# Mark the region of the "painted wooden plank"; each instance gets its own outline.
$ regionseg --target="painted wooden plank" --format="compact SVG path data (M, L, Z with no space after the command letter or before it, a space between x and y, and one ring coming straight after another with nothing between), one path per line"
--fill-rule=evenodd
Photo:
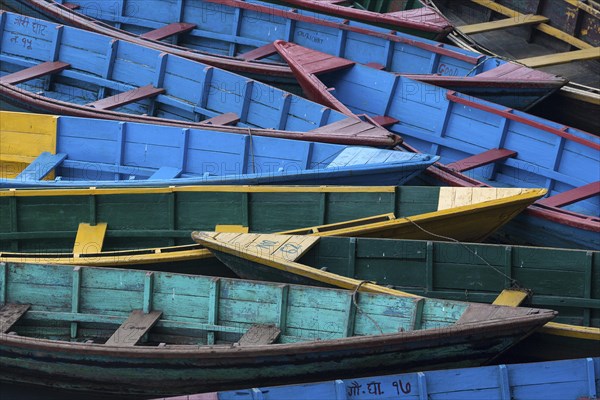
M277 53L277 51L274 46L272 42L268 44L238 55L241 58L246 61L257 60L268 57Z
M240 121L240 117L236 113L232 112L221 114L211 118L205 119L201 124L218 125L235 125Z
M215 226L215 232L232 233L249 233L249 228L248 226L238 225L224 225L220 224Z
M140 37L151 40L162 40L172 36L190 32L198 25L190 23L176 22L148 32L141 34Z
M147 179L152 180L164 180L173 179L179 177L183 171L181 168L177 168L165 166L162 166L153 174Z
M143 313L148 314L152 310L154 289L154 272L150 271L146 273L144 278L144 282L143 305L143 310L142 308Z
M98 253L102 251L103 244L107 229L107 223L99 223L95 225L92 225L88 223L80 223L78 228L74 245L73 252L75 255L84 254Z
M253 346L266 345L274 343L279 337L282 331L274 325L269 325L253 324L248 330L240 339L238 342L238 345L243 346Z
M480 33L526 25L530 25L549 22L549 18L539 15L524 14L516 17L509 18L487 22L467 25L456 27L465 34L471 34Z
M422 298L414 299L414 307L412 316L411 325L412 330L420 330L422 326L423 312L425 301L426 300Z
M53 61L51 62L45 62L23 70L7 75L0 77L0 83L14 85L44 76L57 73L71 67L71 65L67 63L59 61Z
M288 300L289 296L289 289L290 291L289 285L285 284L280 286L280 290L278 294L279 298L278 302L277 302L279 310L278 311L279 318L278 319L278 326L284 335L285 333L285 328L287 325Z
M17 180L35 181L43 179L45 177L67 158L67 154L62 153L54 154L47 152L43 152L16 177Z
M576 188L542 199L537 202L547 206L556 207L561 207L587 199L600 194L600 181L598 181Z
M522 303L530 294L526 291L522 290L508 289L504 289L500 294L494 301L492 304L497 305L503 305L508 306L517 307L522 304Z
M80 303L81 281L81 267L78 266L73 269L72 276L72 288L71 313L79 313L80 309ZM78 334L78 322L71 322L70 331L71 329L71 338L73 339L77 338Z
M517 152L507 149L501 149L495 148L452 163L448 164L446 166L459 172L463 172L493 163L517 156Z
M286 236L275 234L259 234L250 242L245 243L243 247L250 252L263 255L266 253L273 257L282 258L289 261L294 261L298 259L309 250L318 242L319 238L315 236L308 236L300 235Z
M4 304L0 310L0 332L5 333L9 332L16 322L28 311L31 306L30 304Z
M213 325L217 325L218 319L219 310L220 290L220 278L213 278L210 282L209 288L208 309L208 324ZM215 331L211 331L207 333L207 344L211 345L215 344Z
M120 93L91 103L86 104L87 106L102 110L110 110L148 98L154 97L165 92L165 88L157 88L152 85L147 85L142 87L136 88L129 91Z
M539 68L554 65L563 64L571 62L600 59L600 46L592 48L546 55L527 58L517 60L517 62L521 63L531 68Z
M383 127L388 127L395 124L399 122L400 121L396 119L388 116L379 115L375 115L377 116L370 116L371 120L372 120L378 124Z
M80 9L80 5L78 4L67 2L61 4L63 5L63 6L71 10L76 10Z
M2 262L0 264L0 302L1 304L5 304L7 300L7 287L8 269L6 263Z
M135 346L139 341L158 321L162 314L162 311L152 311L149 313L145 313L141 310L133 310L128 318L113 334L104 345L110 346L125 347Z
M351 291L347 295L348 299L347 300L347 304L344 319L345 317L344 327L345 325L344 337L350 337L354 336L354 329L356 322L356 308L354 304L355 296L359 296L359 294Z

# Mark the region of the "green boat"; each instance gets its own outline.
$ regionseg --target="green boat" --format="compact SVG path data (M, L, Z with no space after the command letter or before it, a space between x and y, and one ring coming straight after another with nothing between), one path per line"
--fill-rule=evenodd
M548 324L527 343L528 347L521 350L537 359L569 358L600 356L600 285L600 252L502 245L357 238L311 237L295 235L274 235L197 232L193 234L195 240L215 253L217 257L240 277L290 283L340 287L348 289L381 290L382 286L423 296L455 300L549 308L560 311L556 321Z
M167 273L93 267L0 263L0 379L4 381L125 396L160 396L267 385L304 382L319 379L350 377L401 370L405 372L421 368L441 368L451 363L456 366L477 365L488 362L554 317L555 311L507 307L405 296L400 293L359 293L344 290Z
M546 194L544 189L439 188L434 187L322 187L233 186L192 186L180 187L122 189L10 190L0 191L0 262L22 262L79 265L141 267L156 269L168 268L172 271L209 274L208 270L200 270L196 259L209 257L214 260L208 251L195 244L190 237L192 230L212 230L246 232L280 232L299 229L311 234L345 236L384 235L394 237L427 238L419 227L461 240L482 240L538 198Z

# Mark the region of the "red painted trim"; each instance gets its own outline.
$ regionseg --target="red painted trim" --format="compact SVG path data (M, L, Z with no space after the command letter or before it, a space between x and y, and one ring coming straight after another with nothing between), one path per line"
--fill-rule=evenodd
M457 161L447 165L448 168L454 169L460 172L464 172L470 170L486 165L507 159L508 158L517 156L517 152L507 149L499 149L495 148Z
M548 206L555 207L562 207L594 196L600 194L600 181L598 181L582 186L539 200L538 203Z
M499 110L493 107L456 96L454 91L447 91L446 95L447 99L456 103L466 105L476 109L483 110L502 117L542 130L573 141L579 143L596 150L600 150L600 144L595 143L586 139L578 137L559 129L554 128L539 122L534 121L525 117L514 114L504 110Z
M183 23L173 23L151 31L146 32L140 35L141 38L152 40L160 40L176 35L189 32L193 30L198 25L190 23Z

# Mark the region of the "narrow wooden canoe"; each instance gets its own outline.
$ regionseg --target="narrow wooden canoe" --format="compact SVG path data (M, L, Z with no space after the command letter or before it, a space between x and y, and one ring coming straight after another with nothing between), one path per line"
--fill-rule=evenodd
M456 1L436 0L435 4L457 25L457 33L451 33L451 41L464 48L476 49L485 54L499 55L507 59L517 60L523 64L546 72L558 74L567 77L571 82L565 89L560 91L558 98L549 102L547 106L536 108L535 113L553 119L559 118L564 122L592 132L600 132L600 123L597 118L588 117L600 113L600 86L598 79L600 64L600 7L596 1L546 0L534 0L519 2L508 0L491 1L477 0L460 0Z
M1 11L0 16L0 98L3 110L12 105L22 110L105 119L200 127L219 125L221 130L246 134L287 137L309 138L300 132L325 140L328 133L338 131L337 140L344 136L357 143L391 147L399 140L385 130L372 123L348 117L336 111L275 88L229 72L138 45L105 36Z
M126 122L4 112L0 111L0 133L5 150L0 156L0 163L18 160L22 163L33 155L33 160L22 170L15 170L14 177L7 176L11 171L3 169L0 186L5 188L28 187L120 187L177 185L264 184L331 185L336 184L359 185L400 185L418 174L439 158L415 153L355 146L349 146L243 135L221 132L217 130L202 130Z
M526 353L547 360L588 356L600 356L600 290L593 284L600 279L600 252L529 247L397 240L320 237L316 238L288 235L200 232L193 235L196 241L209 249L237 275L244 278L352 289L358 285L372 291L371 285L364 286L364 282L376 282L387 287L429 297L517 306L523 304L530 306L556 309L559 313L558 323L549 323L529 344Z
M438 155L449 170L464 172L480 184L499 186L547 187L550 196L539 201L535 209L526 215L523 225L506 233L519 243L529 243L559 247L600 248L600 138L585 132L451 91L356 64L349 64L347 60L316 52L291 43L276 42L275 46L295 71L309 97L335 108L349 115L365 113L384 124L393 132L403 136L405 144L416 150ZM467 178L457 180L441 171L435 171L437 180L448 183L450 179L460 186ZM545 235L538 234L540 228L545 231ZM327 72L335 67L337 72Z
M172 15L172 8L165 9L165 3L152 3L157 6L138 11L139 2L126 1L119 7L109 1L102 2L79 0L68 3L80 7L73 11L55 1L39 0L19 0L18 5L31 15L39 14L60 22L157 49L162 52L172 53L214 66L246 74L265 81L289 84L295 81L289 66L274 53L272 41L282 39L333 55L341 55L353 61L397 73L408 74L414 78L517 108L528 108L566 83L563 77L534 71L524 66L456 47L371 26L358 24L335 17L257 2L234 2L215 4L209 2L182 0L182 15ZM195 28L162 41L152 39L154 32L164 30L176 32L175 27L191 26ZM121 6L124 11L123 16L116 12ZM262 28L257 30L257 20Z
M600 391L600 357L580 359L520 364L504 364L493 366L435 371L424 371L407 374L377 376L295 385L263 387L257 388L173 397L163 400L246 400L250 399L275 400L285 399L290 400L323 399L328 400L370 400L374 398L381 400L395 400L402 398L425 400L439 398L461 400L499 399L530 400L535 398L556 399L595 399Z
M349 377L392 371L442 367L451 362L461 366L478 365L490 361L555 316L555 311L527 308L519 308L411 297L387 288L387 293L362 293L333 289L143 271L26 264L1 264L0 285L3 289L0 343L0 364L2 381L100 392L107 394L153 396L240 388L256 385L296 383L334 377Z
M537 198L544 195L544 190L511 190L476 188L401 187L288 187L266 186L197 186L156 188L18 190L0 191L0 215L8 217L0 219L0 262L39 262L59 264L116 266L170 268L199 273L199 263L193 261L209 256L209 252L193 243L189 234L194 230L204 230L268 232L284 232L301 228L308 234L360 236L386 233L407 237L433 239L418 229L418 225L432 232L462 240L482 240Z

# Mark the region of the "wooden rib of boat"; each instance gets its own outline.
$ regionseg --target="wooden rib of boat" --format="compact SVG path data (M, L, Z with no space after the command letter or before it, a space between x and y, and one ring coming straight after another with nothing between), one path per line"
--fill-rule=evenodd
M559 313L558 323L551 322L532 340L528 340L527 353L545 360L590 356L600 356L600 291L594 284L600 276L600 252L546 248L474 244L354 238L310 237L290 235L196 232L192 236L198 243L210 249L225 265L242 278L353 289L358 285L366 291L372 290L373 283L419 295L439 298L517 306L523 304L529 306L556 309Z
M530 400L535 398L576 399L595 399L600 391L600 358L589 357L570 360L520 364L508 364L471 368L434 371L423 371L407 374L374 376L351 379L338 379L329 381L297 385L276 386L199 394L167 398L162 400L278 400L282 399L291 400L322 399L331 400L370 400L374 398L381 400L396 400L401 397L417 400L426 400L438 398L468 400L494 399Z
M206 130L94 119L4 112L0 111L0 133L4 150L0 156L0 163L17 160L21 163L29 159L28 165L22 170L15 169L13 176L9 176L6 168L0 177L0 187L8 188L27 187L119 187L181 185L292 184L301 185L330 184L367 185L400 185L418 174L438 159L427 155L368 147L349 146L243 135ZM39 138L47 135L43 143Z
M294 44L278 41L274 45L294 70L307 95L348 115L361 114L371 115L393 132L402 136L406 145L413 149L440 156L447 170L466 174L481 185L501 186L546 187L550 197L540 200L521 222L522 226L509 232L511 239L518 243L529 243L559 247L600 248L600 138L585 132L455 92L356 64L348 64L347 60L310 50ZM438 181L462 185L466 180L441 169L432 171ZM537 233L541 228L543 235Z
M600 123L594 118L588 116L600 113L600 86L597 79L600 69L600 5L595 1L547 0L536 0L521 2L506 0L493 1L479 0L447 1L438 0L434 3L457 25L457 32L451 35L451 40L463 48L476 49L486 54L498 55L546 72L559 74L568 78L573 83L560 92L559 100L550 102L550 107L540 107L535 111L552 119L558 117L581 128L594 132L600 132Z
M467 241L482 240L536 199L545 194L543 190L511 190L480 188L399 187L325 187L230 186L198 186L188 187L97 189L0 190L0 215L8 217L0 219L0 262L40 262L56 264L117 266L134 267L153 264L153 268L190 268L184 271L202 272L194 261L208 256L209 252L193 244L189 234L194 230L273 232L297 232L301 227L304 234L362 236L387 234L396 237L433 239L418 227L424 227L431 232Z
M258 2L235 2L216 4L200 1L183 0L181 16L171 15L171 8L166 10L164 3L134 13L130 8L138 8L140 3L127 1L123 4L125 15L116 13L112 2L92 2L77 0L69 4L78 6L77 10L71 10L55 1L39 0L18 0L26 11L35 15L37 9L45 16L61 22L146 46L226 69L246 74L270 82L295 83L290 67L276 55L272 45L273 40L282 39L294 42L313 49L335 55L341 55L353 61L397 73L406 74L427 82L488 99L514 108L527 108L537 103L567 82L564 78L532 70L519 64L507 62L497 57L488 57L472 51L366 25L362 25L336 18ZM161 41L152 39L152 32L164 30L176 32L173 27L195 25L195 29ZM259 19L261 29L256 28Z
M86 268L33 264L1 264L0 284L3 288L0 368L4 381L124 395L154 396L239 388L260 384L295 383L330 377L353 377L376 372L442 367L452 361L465 366L488 362L554 317L555 311L530 308L519 308L413 297L388 289L389 293L357 293L350 291L210 277L91 267Z
M0 53L0 98L4 110L10 105L24 110L95 118L177 125L185 127L213 127L217 125L223 130L238 133L306 139L310 136L324 140L348 140L356 143L391 146L399 140L382 128L371 122L347 117L338 112L275 88L229 72L138 45L70 27L66 27L8 12L0 12L1 39L3 44ZM338 131L337 137L326 138L327 133Z

